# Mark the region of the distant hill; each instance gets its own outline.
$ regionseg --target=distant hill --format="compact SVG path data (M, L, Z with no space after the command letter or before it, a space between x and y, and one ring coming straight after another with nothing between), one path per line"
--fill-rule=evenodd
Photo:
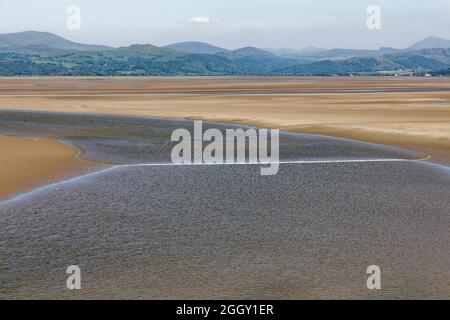
M418 42L407 48L407 50L416 50L427 49L436 48L445 49L450 48L450 40L448 40L436 37L429 37L425 39Z
M292 56L305 54L312 53L317 53L322 51L326 51L327 49L315 47L307 47L299 50L290 48L282 48L276 49L270 48L266 48L263 50L270 52L279 56Z
M325 51L327 51L327 49L315 47L307 47L300 50L299 51L300 54L306 54L317 53Z
M235 64L247 70L251 70L251 75L265 75L269 74L274 70L309 62L309 61L302 58L287 59L276 55L268 51L253 47L245 47L230 52L220 53L217 54L231 61Z
M440 49L426 49L415 51L410 51L386 55L386 57L407 67L413 68L434 69L438 68L444 65L450 65L450 49ZM432 64L427 65L424 59L428 59ZM412 65L408 65L411 61L412 61ZM420 59L423 59L421 63Z
M252 47L245 47L232 51L232 55L235 57L248 57L262 59L272 58L276 58L277 56L276 55L272 53L258 48Z
M105 46L84 44L70 41L51 33L31 31L25 31L16 33L0 34L0 50L17 50L29 48L36 48L36 47L60 50L91 51L108 50L113 48Z
M344 60L326 60L315 62L309 64L293 66L273 72L281 75L298 76L317 76L340 75L346 75L356 73L365 73L374 72L380 70L391 70L395 68L395 64L391 64L390 61L384 61L379 58L352 58Z
M297 65L274 71L274 73L293 76L332 75L367 74L374 74L389 71L405 71L411 73L421 72L429 70L438 70L450 67L450 49L427 49L423 50L388 54L377 57L361 57L337 60L324 60L302 65Z
M380 57L387 54L399 53L412 51L416 51L424 49L431 49L435 48L444 49L450 48L450 40L447 40L435 37L430 37L416 43L405 49L396 49L387 47L383 47L377 50L344 49L339 48L328 50L314 50L314 48L308 48L294 55L296 56L319 60L332 60L347 59L359 57Z
M120 47L113 51L119 54L138 56L144 55L145 56L150 55L154 55L161 56L168 55L179 56L184 54L173 49L162 47L155 46L150 44L136 44L126 47Z
M181 52L199 54L216 54L222 52L227 52L230 50L222 48L206 43L202 42L181 42L179 43L171 44L164 47L176 50Z
M377 57L382 56L386 54L393 53L399 51L399 50L391 48L381 48L378 50L370 50L348 49L335 49L319 51L307 51L297 55L301 57L305 57L314 58L320 60L326 59L333 60L346 59L358 57Z
M267 51L279 56L290 55L300 54L301 53L300 50L289 48L277 48L279 49L273 48L263 48L263 50Z
M77 43L50 33L29 31L0 35L0 76L208 76L231 75L238 76L249 75L254 76L277 75L303 76L312 75L345 75L426 74L447 75L450 67L450 48L427 48L418 50L406 49L381 48L377 50L342 49L324 50L317 48L306 48L302 50L289 49L265 50L254 47L246 47L231 51L202 42L186 42L160 47L149 44L138 44L117 48ZM429 38L410 47L446 46L446 40L435 38Z

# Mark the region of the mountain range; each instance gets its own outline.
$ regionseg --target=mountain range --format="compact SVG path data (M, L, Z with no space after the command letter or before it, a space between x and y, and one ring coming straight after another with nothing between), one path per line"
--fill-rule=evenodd
M231 50L201 42L182 42L160 47L149 44L139 44L116 48L108 46L77 43L53 34L44 32L28 31L0 35L0 76L124 76L181 76L226 75L287 75L291 76L362 75L420 75L428 73L435 75L448 75L450 68L450 40L432 37L420 41L404 49L382 48L375 50L341 49L328 49L309 47L301 50L286 48L277 49L248 47Z
M107 46L93 45L89 45L70 41L51 33L28 31L27 32L23 32L4 34L0 34L0 49L3 50L16 50L14 51L26 50L33 47L45 47L53 49L62 50L91 51L108 50L113 48Z

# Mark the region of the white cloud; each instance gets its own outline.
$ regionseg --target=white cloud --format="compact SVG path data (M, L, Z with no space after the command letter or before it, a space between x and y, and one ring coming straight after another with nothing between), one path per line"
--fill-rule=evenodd
M189 19L188 18L188 23L191 24L205 24L216 23L220 23L221 21L221 20L216 18L212 18L197 16L198 17L193 17Z

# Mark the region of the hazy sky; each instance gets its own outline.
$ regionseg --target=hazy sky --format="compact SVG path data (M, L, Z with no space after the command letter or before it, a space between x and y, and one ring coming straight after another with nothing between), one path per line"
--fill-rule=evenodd
M121 46L136 43L149 43L161 45L182 41L203 41L229 48L235 48L244 46L301 48L311 46L330 48L340 47L351 48L378 48L382 46L405 47L422 38L432 35L450 39L450 0L269 0L93 0L0 0L0 33L32 30L52 32L75 41ZM368 30L366 26L367 15L366 11L368 6L375 4L382 8L382 30ZM69 30L66 25L67 15L66 10L69 5L78 5L81 10L81 30Z

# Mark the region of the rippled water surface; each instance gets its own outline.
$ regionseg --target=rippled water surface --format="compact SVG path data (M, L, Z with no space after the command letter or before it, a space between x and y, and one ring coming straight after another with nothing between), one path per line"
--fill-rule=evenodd
M36 191L12 201L0 203L0 298L235 298L258 299L305 298L450 298L450 175L448 169L421 162L375 163L282 164L278 176L261 176L259 166L145 167L119 167ZM168 161L170 134L174 127L192 125L187 122L86 117L42 114L38 115L8 113L1 116L2 133L17 134L41 133L46 136L58 136L82 148L87 157L121 164L160 161ZM416 154L395 149L314 136L286 135L281 139L283 159L414 158ZM376 293L366 289L366 268L373 263L382 267L382 290ZM75 264L82 269L82 291L66 290L66 267Z

